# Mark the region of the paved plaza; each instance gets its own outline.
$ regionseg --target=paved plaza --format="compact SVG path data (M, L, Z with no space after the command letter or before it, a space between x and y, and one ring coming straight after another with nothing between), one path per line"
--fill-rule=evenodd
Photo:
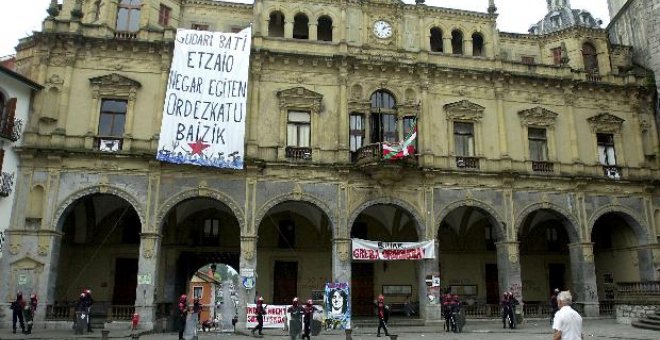
M487 321L469 320L462 334L445 333L440 326L391 327L391 334L398 334L398 340L461 339L469 340L474 339L500 340L511 339L551 339L551 333L549 321L541 320L528 320L518 329L514 330L502 329L500 323L496 321ZM660 339L660 332L639 329L626 325L618 324L612 319L589 319L584 321L584 330L585 340L594 339L610 339L655 340ZM0 329L0 339L101 339L101 333L98 329L93 333L74 336L71 331L63 330L56 331L52 330L39 329L38 324L32 335L12 334L10 329ZM256 338L246 335L230 333L203 333L199 332L199 339L247 340ZM376 321L373 327L360 327L353 330L353 340L376 340ZM176 333L143 334L138 339L145 340L175 340L179 337ZM345 334L341 331L327 331L312 339L319 340L345 340ZM264 330L265 335L261 340L275 339L280 340L288 340L288 334L282 330ZM112 330L109 334L109 339L131 339L131 334L128 330L123 331ZM385 336L379 339L389 340Z

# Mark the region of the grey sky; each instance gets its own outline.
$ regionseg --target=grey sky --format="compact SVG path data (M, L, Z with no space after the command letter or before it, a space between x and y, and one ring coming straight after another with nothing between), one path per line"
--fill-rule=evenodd
M14 53L14 48L20 38L30 35L32 31L41 29L41 23L47 14L46 10L51 0L0 0L0 57ZM498 27L500 31L526 33L528 28L542 18L547 12L546 0L495 0L499 15L498 20ZM488 5L488 0L426 0L427 5L486 12ZM609 18L606 0L571 0L572 8L588 10L595 18L603 19L603 28L609 22ZM233 2L252 3L248 0L226 0ZM403 0L407 3L414 3L414 0Z

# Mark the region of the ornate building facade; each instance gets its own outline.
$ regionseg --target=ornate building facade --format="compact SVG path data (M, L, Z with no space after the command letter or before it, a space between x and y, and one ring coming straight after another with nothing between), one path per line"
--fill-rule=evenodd
M250 5L207 0L139 0L99 1L65 0L60 8L54 0L41 31L19 42L16 68L45 87L34 99L34 113L26 128L16 189L17 203L7 234L7 252L0 263L0 291L6 302L17 287L38 292L49 314L36 317L57 320L62 302L74 299L81 288L91 288L100 311L114 312L122 306L135 306L146 328L156 327L196 271L207 263L225 263L257 279L255 288L240 287L239 300L244 304L262 294L268 303L287 303L294 296L307 299L329 282L350 282L353 315L370 315L374 297L386 291L390 302L417 301L424 322L440 320L439 289L426 285L427 276L439 276L443 287L462 294L472 304L496 303L503 290L510 290L527 305L544 304L552 288L572 289L585 315L594 316L610 298L613 282L656 280L660 266L660 194L658 190L658 138L653 115L654 88L647 85L644 76L613 71L630 65L630 47L609 44L606 30L574 24L550 33L531 35L498 32L494 2L481 13L387 0L256 1ZM231 32L252 25L253 32L244 171L167 164L154 160L176 27ZM423 261L358 262L351 259L351 238L398 242L435 240L437 258ZM417 122L416 154L395 162L382 158L383 143L401 141ZM245 309L239 308L239 324L245 322Z

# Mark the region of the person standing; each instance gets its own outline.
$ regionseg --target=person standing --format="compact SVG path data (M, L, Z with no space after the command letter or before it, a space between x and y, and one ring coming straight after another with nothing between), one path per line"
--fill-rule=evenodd
M313 314L316 308L313 305L313 301L310 299L308 299L306 304L303 309L303 334L302 339L308 338L307 339L307 340L311 340L310 334L311 332L311 323L313 318Z
M31 331L33 327L33 321L37 306L37 299L36 294L32 293L30 296L30 300L29 304L25 305L23 312L25 321L27 325L27 331L24 331L24 334L31 334Z
M187 294L182 294L178 300L177 309L178 328L179 334L179 340L184 340L183 334L185 330L187 314L188 314L187 298Z
M384 331L386 336L389 336L389 332L387 326L387 315L386 306L384 302L384 297L382 294L378 296L377 303L377 314L379 322L377 332L377 337L378 337L382 336L380 335L381 327Z
M554 319L555 314L556 314L559 309L557 300L557 296L559 292L559 289L555 288L550 298L551 319L551 324Z
M579 340L583 339L582 328L582 317L571 307L572 301L572 297L569 291L563 291L558 294L557 299L559 310L555 315L553 322L553 340Z
M85 307L87 315L87 332L93 332L91 324L91 309L94 302L94 301L91 295L91 290L89 289L85 289L84 292L85 295L84 300Z
M251 332L254 336L256 330L259 330L258 335L262 336L263 326L263 317L266 313L265 305L263 303L264 299L260 296L257 300L256 309L256 314L257 324L251 331Z
M20 323L22 333L25 333L25 327L23 315L23 310L25 307L25 302L23 298L21 290L17 291L16 300L11 303L12 317L12 321L13 333L15 334L17 330L17 319Z
M289 329L290 339L295 340L301 332L302 326L302 322L303 308L299 305L299 301L297 297L293 297L292 305L287 310L290 316Z

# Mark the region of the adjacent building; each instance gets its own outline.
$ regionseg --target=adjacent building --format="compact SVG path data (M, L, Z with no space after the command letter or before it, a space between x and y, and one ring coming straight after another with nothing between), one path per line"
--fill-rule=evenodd
M482 13L387 0L322 0L300 1L256 0L252 5L206 0L150 0L84 1L65 0L60 8L54 0L40 30L17 46L16 69L45 87L36 96L20 154L21 167L16 176L16 204L6 236L6 252L0 264L0 292L7 302L16 287L37 291L45 307L36 318L70 326L67 302L88 286L94 293L96 313L115 320L131 314L116 312L135 307L145 328L163 325L179 295L190 290L190 278L208 263L225 263L240 273L239 307L261 294L268 304L288 304L295 295L304 300L317 296L327 282L350 282L352 315L371 315L373 298L383 293L390 303L417 302L424 323L441 319L440 294L445 289L459 294L472 306L496 304L503 291L512 291L525 305L525 313L543 309L553 288L572 289L580 310L589 317L610 313L614 283L657 280L660 262L659 146L653 105L656 91L645 72L619 72L632 66L632 47L609 43L607 31L594 24L590 15L554 30L522 34L498 32L494 1ZM168 164L156 160L164 99L177 28L235 32L252 25L252 35L244 170L236 170ZM351 244L353 238L395 243L434 241L436 258L416 261L354 261ZM415 130L414 152L394 161L385 156L383 149L409 139ZM239 308L239 328L246 321L245 309Z

